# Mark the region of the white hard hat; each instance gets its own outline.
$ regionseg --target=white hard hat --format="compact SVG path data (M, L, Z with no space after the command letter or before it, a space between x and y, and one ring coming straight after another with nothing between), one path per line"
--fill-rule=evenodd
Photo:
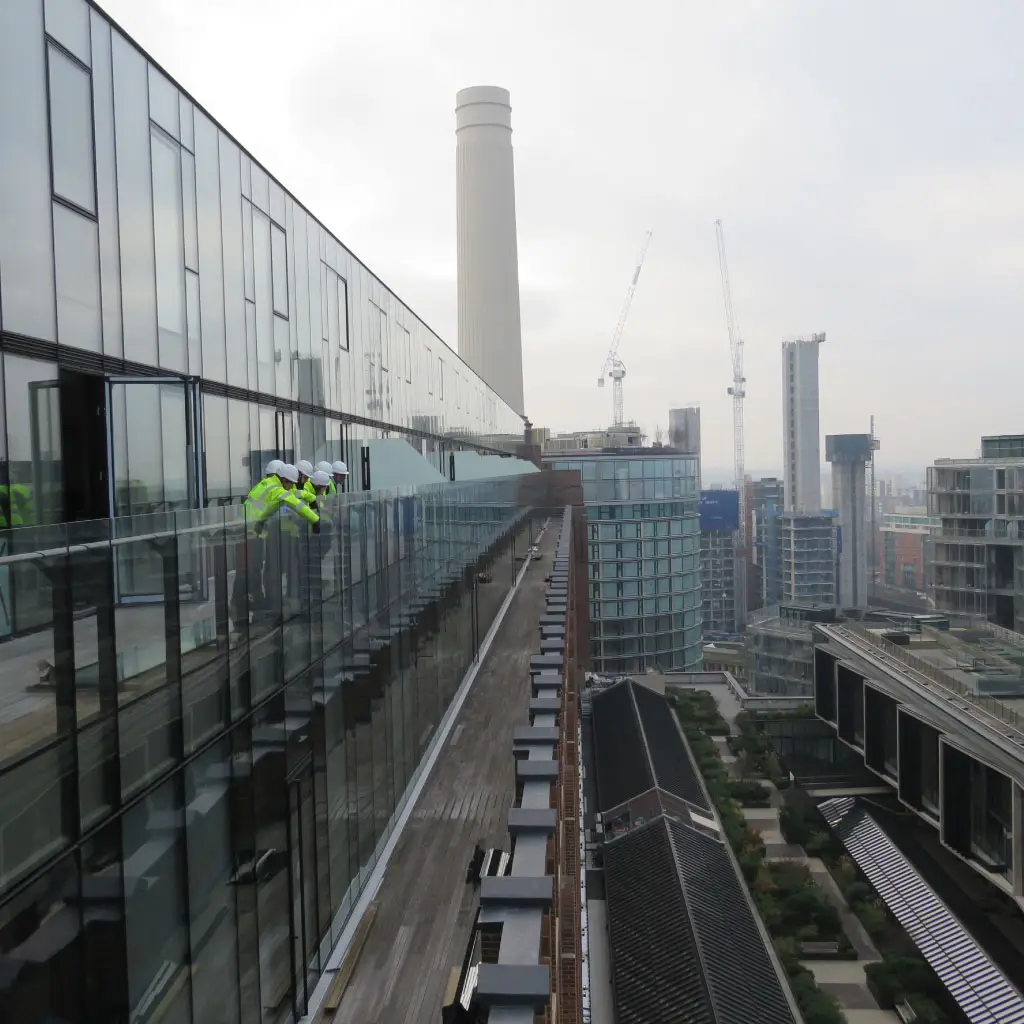
M329 474L321 470L315 470L311 476L310 480L314 487L327 487L330 483L330 478Z
M347 465L342 461L335 461L331 467L333 474L338 475L348 475Z
M265 471L265 475L274 475L278 474L284 464L281 460L273 459L267 465Z
M318 461L315 466L315 470L330 475L332 471L331 464L325 461Z
M282 479L297 484L299 479L299 473L296 466L289 464L283 464L277 475Z
M300 475L310 477L314 471L312 464L306 460L300 460L294 465Z

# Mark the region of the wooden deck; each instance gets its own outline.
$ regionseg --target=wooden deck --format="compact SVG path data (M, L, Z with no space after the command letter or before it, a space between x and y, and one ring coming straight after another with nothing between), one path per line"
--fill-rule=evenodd
M514 795L514 768L511 740L513 726L527 723L529 658L538 648L537 622L544 604L545 578L550 569L557 531L550 526L540 543L541 557L527 572L492 645L478 677L394 853L377 898L377 915L336 1014L325 1019L340 1024L419 1024L440 1020L441 1004L450 969L461 964L477 907L476 890L464 881L474 846L508 848L507 813Z

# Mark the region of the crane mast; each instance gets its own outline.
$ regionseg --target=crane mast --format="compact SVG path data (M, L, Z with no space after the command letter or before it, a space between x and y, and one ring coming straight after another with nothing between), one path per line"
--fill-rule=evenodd
M739 549L736 561L736 602L737 628L744 628L746 615L746 560L749 528L745 484L744 415L745 384L744 367L744 345L737 323L733 305L722 221L718 219L715 223L724 302L733 373L732 385L728 389L728 393L732 398L733 414L734 466L735 485L738 493L739 529Z
M744 417L745 379L743 368L744 344L739 332L733 307L722 220L715 221L727 328L731 354L733 374L732 386L727 389L733 401L734 469L735 485L739 493L740 515L740 538L745 551L747 532L744 485Z
M623 381L626 374L626 367L618 355L618 350L640 274L653 232L648 231L645 236L630 285L625 298L613 335L610 347L597 382L599 387L604 387L606 376L611 377L613 394L613 425L618 427L624 424L623 397Z

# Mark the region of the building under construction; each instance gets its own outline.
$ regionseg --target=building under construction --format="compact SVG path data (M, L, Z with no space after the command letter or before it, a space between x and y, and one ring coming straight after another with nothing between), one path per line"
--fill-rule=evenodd
M738 569L740 560L739 549L739 495L736 490L712 489L701 491L700 510L703 635L737 633L741 627L738 603L740 588Z

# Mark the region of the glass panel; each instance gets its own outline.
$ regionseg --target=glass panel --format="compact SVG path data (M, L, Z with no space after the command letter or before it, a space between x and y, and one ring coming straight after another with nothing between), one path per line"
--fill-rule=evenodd
M258 391L274 395L275 386L272 262L271 257L271 225L269 219L257 210L253 210L252 221L253 264L255 288L256 342Z
M91 57L90 49L89 10L84 0L45 0L44 4L46 32L88 67Z
M223 256L227 373L228 384L248 387L249 370L246 349L243 255L242 201L240 197L240 175L239 152L236 146L221 135L220 140L220 179L223 234Z
M270 181L270 213L272 220L281 225L285 225L286 215L286 203L284 190L277 182L272 179Z
M96 222L56 202L53 213L58 327L58 339L61 344L96 352L102 350L98 237L98 231Z
M192 104L183 94L180 98L180 116L181 136L180 140L183 146L190 151L194 151L194 109Z
M123 817L123 867L129 1003L133 1019L146 1019L150 1004L158 1000L163 1008L162 1019L179 1024L187 1024L191 1019L191 980L188 965L189 947L187 897L184 874L185 855L183 830L185 817L178 790L182 780L173 777L128 810Z
M203 966L193 974L193 1018L196 1024L229 1024L239 1019L239 989L236 923L236 893L239 887L232 884L235 871L235 851L231 832L232 802L238 799L232 775L230 747L223 739L185 768L188 871L192 961Z
M180 139L180 117L179 100L177 88L153 66L149 66L149 111L151 119L176 139Z
M180 148L160 132L152 131L153 191L155 215L155 232L160 366L180 372L186 371L185 296Z
M255 284L252 248L253 244L252 235L252 204L244 201L241 206L242 218L242 256L244 275L244 298L249 301L255 301Z
M204 115L197 112L195 122L195 154L198 246L202 287L200 293L201 330L203 351L202 365L204 377L221 382L227 381L227 356L225 348L225 301L218 131Z
M48 50L51 138L54 192L91 213L95 213L95 189L91 81L88 73L51 45Z
M111 395L113 458L112 473L115 516L131 516L184 509L189 506L186 436L185 387L183 383L120 382L114 379L110 384Z
M97 1021L123 1021L129 1018L127 984L127 955L125 937L122 867L121 822L116 819L84 842L81 851L83 905L89 908L84 914L83 941L85 983L85 1005L89 1007L91 1019Z
M45 875L0 908L0 956L10 967L4 983L2 1007L5 1021L30 1023L59 1020L80 1021L80 1009L85 983L84 974L80 890L80 880L75 856L69 854L47 871Z
M113 88L111 65L111 34L109 24L97 12L92 15L92 46L94 54L93 89L93 115L95 130L97 201L99 228L102 324L104 352L115 357L123 356L120 265L114 135Z
M274 354L277 394L285 398L291 394L291 385L290 374L292 362L289 349L289 322L275 315L273 319L274 337Z
M195 376L201 376L203 367L202 356L199 275L187 270L185 277L186 293L186 312L188 351L188 372Z
M286 236L284 231L275 225L272 229L271 235L273 285L273 309L275 313L285 317L289 316L288 289L288 274L286 250Z
M205 466L205 489L207 505L211 506L225 503L231 494L231 488L228 431L228 403L226 398L208 394L203 394L203 426L204 430L203 451Z
M50 364L8 355L4 356L8 444L8 483L21 489L19 520L13 524L26 526L61 522L64 518L64 505L60 407L56 368Z
M56 341L51 215L50 167L42 10L38 3L5 3L0 3L0 96L6 99L0 103L0 235L0 289L0 313L4 330L50 341Z
M195 160L190 152L181 150L181 164L185 251L185 267L196 272L199 272L196 199Z
M150 137L146 61L126 40L115 34L113 41L113 54L117 171L117 193L121 248L121 267L125 348L125 358L151 365L158 365L155 252Z
M251 162L251 200L254 206L266 214L270 214L269 185L269 178L266 171L254 162Z

